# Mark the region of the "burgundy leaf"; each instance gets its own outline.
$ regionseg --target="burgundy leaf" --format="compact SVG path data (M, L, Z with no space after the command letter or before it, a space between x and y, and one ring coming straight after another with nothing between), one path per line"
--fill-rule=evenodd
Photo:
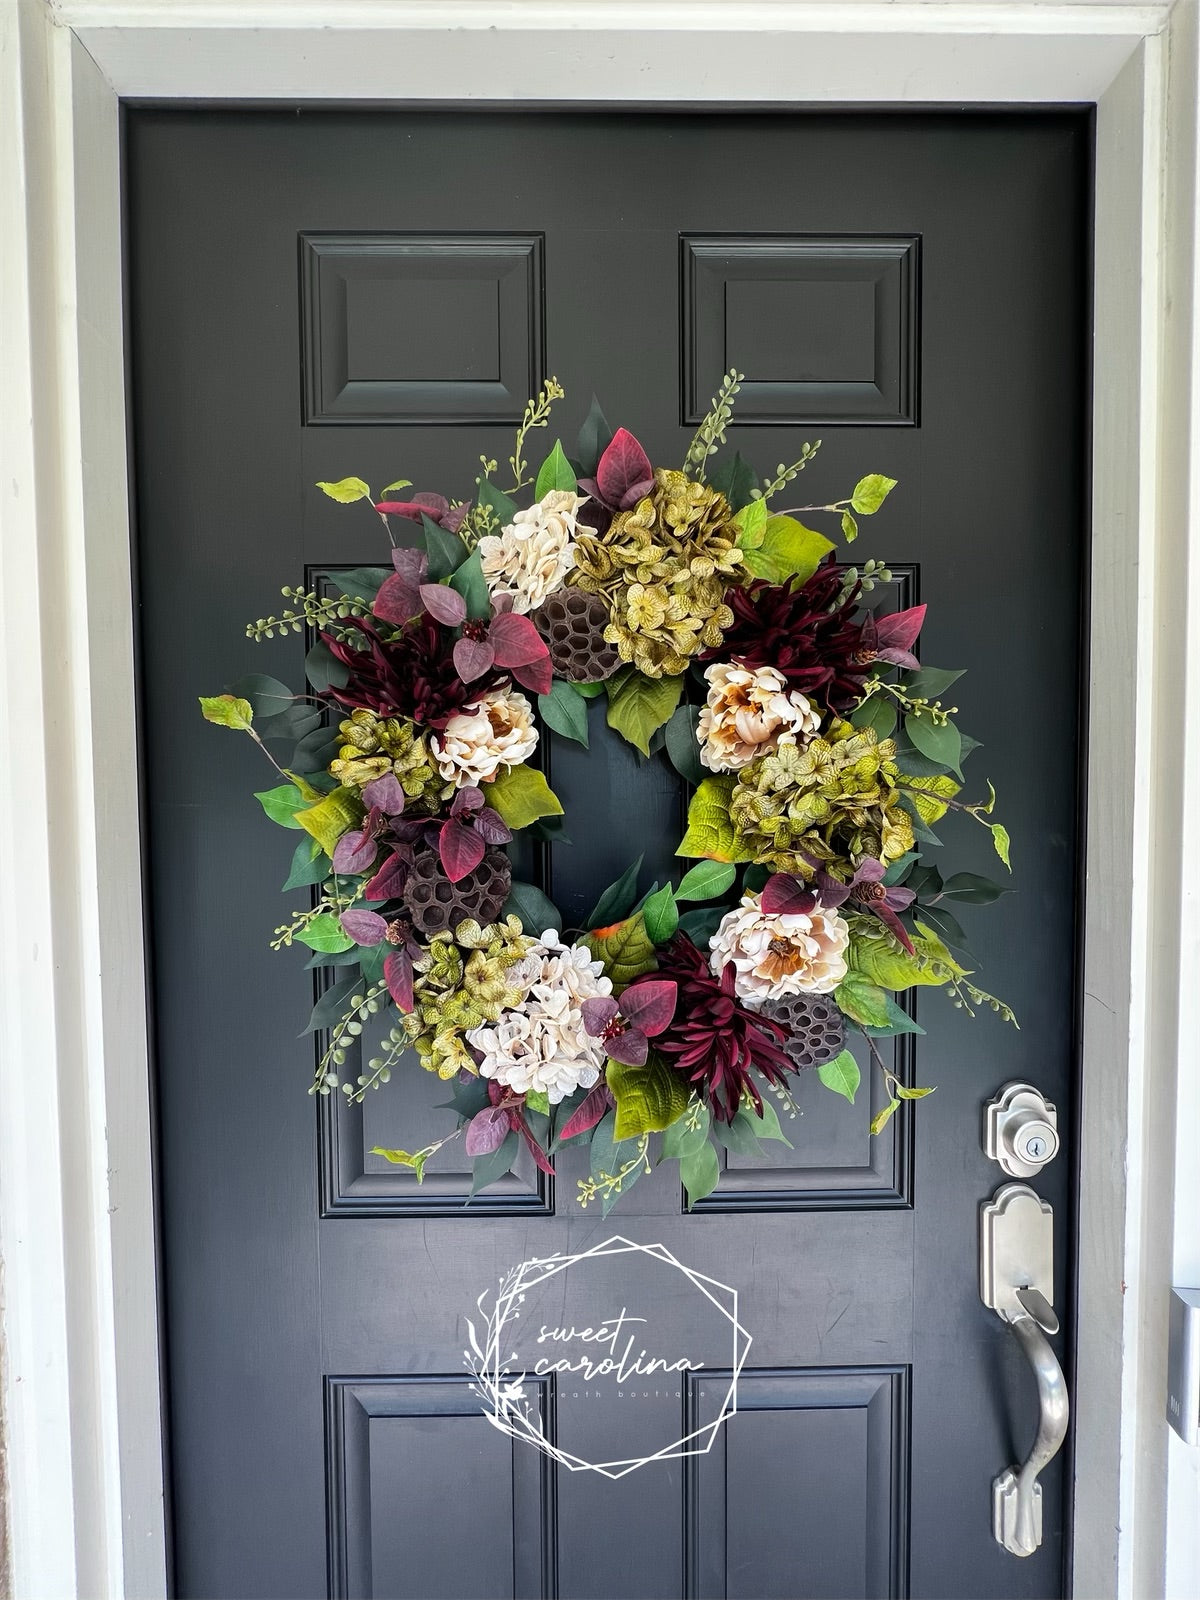
M342 913L339 920L344 931L359 946L374 946L382 942L386 936L387 926L386 920L376 912L363 909L349 909Z
M762 911L769 915L783 915L806 914L814 909L817 903L817 895L800 880L791 874L777 873L768 879L761 893L760 903Z
M389 817L399 816L405 809L405 794L394 772L388 772L366 784L362 792L364 800L371 808L376 808Z
M614 1101L606 1083L600 1081L588 1094L559 1132L558 1139L562 1142L595 1127L602 1119Z
M458 790L451 808L451 816L458 817L471 814L480 811L484 806L484 797L481 790L474 786L467 786Z
M540 1170L549 1175L554 1176L555 1170L519 1111L514 1111L509 1113L511 1122L524 1139L536 1164Z
M465 502L457 506L450 507L437 519L442 527L453 534L458 532L470 509L469 503Z
M517 683L531 692L540 695L550 693L553 685L553 670L548 651L542 658L534 662L512 667L510 671L512 677Z
M904 886L888 887L886 898L886 902L892 909L899 910L905 909L912 904L917 897L915 891Z
M441 584L423 584L419 590L420 598L426 610L439 622L452 627L457 627L465 620L467 612L466 600L458 591Z
M644 1064L648 1056L649 1047L646 1035L640 1028L631 1027L617 1034L605 1041L605 1049L609 1057L624 1064L639 1066Z
M506 1111L494 1106L488 1106L476 1114L468 1124L465 1135L464 1144L467 1155L473 1157L488 1154L499 1148L509 1133L509 1119Z
M474 819L475 829L487 844L494 845L506 843L512 840L513 834L498 813L491 806L484 806L476 815Z
M869 907L889 929L900 943L910 954L914 953L914 948L911 940L906 930L896 914L885 901L874 901L869 903Z
M911 652L897 648L887 647L875 651L876 658L909 670L914 670L920 667L919 659Z
M489 641L493 647L495 664L505 670L549 657L547 648L530 617L509 612L494 617L489 630Z
M419 523L423 514L437 521L448 511L449 504L445 497L435 493L425 492L418 492L407 501L383 501L376 504L375 509L382 514L403 516Z
M865 857L856 868L853 878L853 885L856 886L861 883L880 883L885 875L886 869L881 861L876 858Z
M927 608L925 603L897 613L875 619L878 646L907 651L911 648L922 628Z
M492 610L494 616L510 613L513 609L515 596L511 593L506 591L501 591L491 595L490 599Z
M630 432L623 427L618 429L599 461L596 474L596 481L602 500L610 506L624 509L636 502L628 497L635 489L643 493L648 482L653 482L653 467L643 448Z
M360 831L355 830L342 835L335 846L332 861L334 871L339 874L354 875L364 872L373 865L377 852L377 843L366 828Z
M411 851L394 851L365 886L365 894L368 899L379 902L397 898L404 892L409 872Z
M816 876L817 896L822 906L827 909L835 909L843 904L851 894L852 886L846 884L822 869L818 871Z
M637 983L625 990L621 1003L622 1014L629 1024L648 1036L654 1036L662 1032L670 1023L674 1015L679 985L674 981L657 979Z
M449 819L442 825L439 835L439 854L442 865L451 882L458 882L475 870L485 854L485 842L475 830L454 819Z
M398 951L390 954L385 958L383 970L385 981L392 999L403 1013L411 1013L413 1009L413 971L412 960L406 951Z
M406 623L421 612L421 596L419 587L402 574L394 573L385 579L376 596L372 606L373 613L379 620L397 625Z
M415 588L419 588L427 580L428 560L426 552L419 548L403 546L392 548L392 561L395 572L410 581Z
M453 648L453 661L455 669L463 683L469 683L487 673L494 665L494 649L489 642L471 639L464 637L456 642Z
M597 1037L617 1018L620 1009L616 1000L610 996L599 996L583 1000L580 1008L585 1028L590 1035Z

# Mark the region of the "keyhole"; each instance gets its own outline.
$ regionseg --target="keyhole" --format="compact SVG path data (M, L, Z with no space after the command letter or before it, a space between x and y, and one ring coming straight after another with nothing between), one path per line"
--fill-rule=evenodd
M1034 1136L1028 1141L1027 1148L1028 1157L1032 1160L1039 1160L1044 1156L1046 1147L1043 1139L1039 1136Z

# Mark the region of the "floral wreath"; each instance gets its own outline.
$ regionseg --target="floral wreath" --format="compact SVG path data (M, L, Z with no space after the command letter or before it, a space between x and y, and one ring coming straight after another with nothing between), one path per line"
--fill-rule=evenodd
M926 607L877 614L863 602L891 574L881 563L839 567L830 541L796 514L831 514L848 543L896 485L890 477L865 475L846 499L774 512L769 505L815 458L820 440L765 482L724 444L741 375L729 372L678 469L655 467L630 431L610 429L595 400L570 459L558 441L534 475L524 452L564 392L552 377L523 412L503 492L486 456L469 502L391 482L377 496L356 476L316 486L337 502L373 505L390 542L391 566L330 573L323 589L282 589L289 608L247 626L250 639L307 633L306 693L257 674L200 703L207 720L248 733L277 768L282 784L256 796L273 822L302 831L284 891L311 888L311 903L276 931L272 948L304 944L331 977L308 1024L323 1040L311 1093L361 1102L414 1050L421 1067L451 1081L456 1128L424 1149L375 1152L416 1171L459 1135L473 1164L473 1195L511 1169L523 1145L546 1173L561 1145L590 1142L592 1170L579 1195L608 1209L655 1160L677 1159L690 1205L712 1192L720 1172L716 1146L754 1151L783 1135L778 1108L793 1116L795 1076L807 1069L852 1103L861 1077L846 1030L862 1032L889 1094L871 1127L877 1135L902 1102L931 1092L902 1084L879 1056L878 1038L920 1030L895 996L919 985L939 987L971 1015L980 1004L1015 1022L1011 1009L970 982L963 932L948 903L994 901L1004 887L972 872L945 876L921 857L937 823L955 811L989 828L997 855L1009 868L1009 834L992 816L996 792L970 804L958 798L971 741L939 698L961 674L922 666L913 653ZM514 880L506 846L519 831L551 842L562 836L562 807L533 759L544 729L588 745L588 699L607 697L607 722L649 760L662 750L694 790L678 855L697 861L678 882L639 887L639 860L603 893L583 928L570 930L538 887ZM383 1041L353 1083L341 1076L365 1023L383 1021ZM397 539L397 526L423 535L419 549Z

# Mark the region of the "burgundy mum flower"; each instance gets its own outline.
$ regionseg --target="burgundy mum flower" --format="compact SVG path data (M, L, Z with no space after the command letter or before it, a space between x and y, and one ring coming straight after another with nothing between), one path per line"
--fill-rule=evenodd
M468 686L462 680L453 662L454 634L427 611L409 621L397 639L383 640L370 618L350 618L343 626L356 629L364 640L361 648L327 634L321 635L336 658L350 670L347 684L329 689L330 696L348 709L367 708L382 716L396 715L409 718L420 726L440 730L463 706L500 682L505 673L489 669Z
M678 934L657 953L658 971L628 986L621 998L622 1009L627 1009L640 986L669 979L677 985L677 1002L672 1023L655 1038L655 1049L672 1068L684 1074L705 1096L717 1121L731 1122L745 1097L761 1112L762 1097L750 1073L757 1070L769 1083L780 1083L793 1066L781 1047L786 1031L778 1024L747 1009L734 994L734 966L727 963L719 979L711 973L706 955L685 935Z

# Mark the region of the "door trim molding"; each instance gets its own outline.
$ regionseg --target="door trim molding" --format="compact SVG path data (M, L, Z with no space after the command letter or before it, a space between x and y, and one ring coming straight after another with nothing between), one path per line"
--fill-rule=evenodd
M0 723L17 758L0 763L0 1106L0 1248L5 1274L3 1401L8 1433L12 1579L17 1594L158 1597L166 1592L154 1212L139 844L120 249L119 112L121 98L388 100L405 80L448 100L887 105L1097 103L1091 687L1077 1312L1077 1458L1088 1466L1075 1490L1074 1587L1084 1597L1193 1592L1200 1580L1193 1463L1162 1423L1166 1288L1172 1277L1200 1282L1199 1177L1188 1134L1200 1119L1200 1085L1176 1073L1200 1029L1200 843L1182 821L1200 815L1200 574L1187 558L1197 520L1196 15L1190 4L802 3L780 0L512 0L502 8L474 0L53 0L21 0L0 10L0 328L10 360L0 406Z

